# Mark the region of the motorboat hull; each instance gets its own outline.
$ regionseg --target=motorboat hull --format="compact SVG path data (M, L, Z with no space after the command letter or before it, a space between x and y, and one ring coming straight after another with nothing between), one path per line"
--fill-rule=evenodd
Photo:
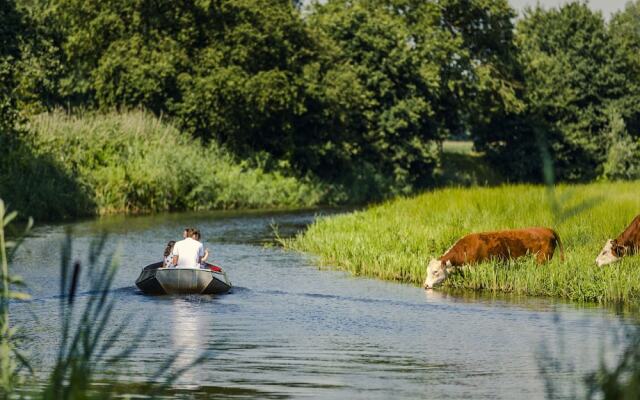
M162 268L162 262L158 262L147 266L143 269L136 281L136 286L145 293L158 295L165 294L219 294L228 292L232 286L225 272L219 267L210 264L206 264L207 268L196 269L194 268Z

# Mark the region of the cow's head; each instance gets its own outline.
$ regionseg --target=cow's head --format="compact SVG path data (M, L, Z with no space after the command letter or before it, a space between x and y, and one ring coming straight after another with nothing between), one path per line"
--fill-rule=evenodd
M447 267L451 266L451 261L444 262L436 259L432 259L429 263L427 267L427 273L425 281L423 285L425 289L430 289L434 287L444 281L447 276Z
M624 246L618 244L616 240L609 239L605 244L602 250L596 259L596 264L600 267L617 261L624 255L625 251Z

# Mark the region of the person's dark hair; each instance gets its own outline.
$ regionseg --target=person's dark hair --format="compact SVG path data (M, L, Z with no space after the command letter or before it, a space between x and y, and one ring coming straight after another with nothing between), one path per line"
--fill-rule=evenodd
M195 229L190 227L186 227L183 232L184 238L187 238L192 236Z
M166 257L171 254L173 247L176 242L172 240L173 241L169 241L164 251L164 256Z
M197 229L193 229L192 232L192 236L195 240L199 240L201 236L200 233L201 232Z

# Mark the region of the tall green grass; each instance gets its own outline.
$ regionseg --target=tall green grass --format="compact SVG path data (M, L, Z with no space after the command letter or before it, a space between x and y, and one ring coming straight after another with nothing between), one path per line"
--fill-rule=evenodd
M24 284L22 279L10 272L9 265L17 249L24 238L24 234L9 240L6 235L6 230L18 214L14 211L9 212L5 205L4 201L0 198L0 327L0 397L5 398L12 392L19 381L19 373L22 368L31 369L30 364L18 349L17 342L16 327L12 325L10 319L9 304L10 300L27 300L31 297L25 293L15 291L14 287ZM32 221L31 218L25 230L25 234L31 227Z
M538 265L531 259L524 259L506 264L490 263L463 268L445 281L444 287L558 297L581 301L612 302L640 300L640 256L628 257L621 262L602 268L596 267L594 260L607 239L617 236L640 211L640 183L597 183L585 185L561 185L553 193L543 186L519 185L492 188L446 189L430 192L411 198L402 198L345 215L319 219L305 232L284 243L288 248L317 254L322 265L335 267L359 275L411 283L418 285L424 281L427 261L443 254L458 238L473 232L532 226L549 226L559 233L565 248L565 261L556 256L549 264Z
M275 172L268 172L261 168L237 160L214 142L204 145L179 131L170 124L143 111L133 111L124 113L67 115L61 111L34 116L27 127L33 134L33 157L50 160L66 176L71 177L89 199L77 214L139 213L160 211L245 208L304 207L317 204L324 194L318 185ZM52 182L52 187L38 187L47 194L43 197L48 203L59 201L69 202ZM34 177L24 176L26 182Z

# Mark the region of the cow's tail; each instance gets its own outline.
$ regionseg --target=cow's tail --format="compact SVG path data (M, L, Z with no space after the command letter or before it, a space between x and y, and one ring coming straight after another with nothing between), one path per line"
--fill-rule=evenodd
M553 231L554 235L554 238L556 242L556 244L560 254L560 260L563 261L565 260L564 251L564 250L560 237L557 232Z

